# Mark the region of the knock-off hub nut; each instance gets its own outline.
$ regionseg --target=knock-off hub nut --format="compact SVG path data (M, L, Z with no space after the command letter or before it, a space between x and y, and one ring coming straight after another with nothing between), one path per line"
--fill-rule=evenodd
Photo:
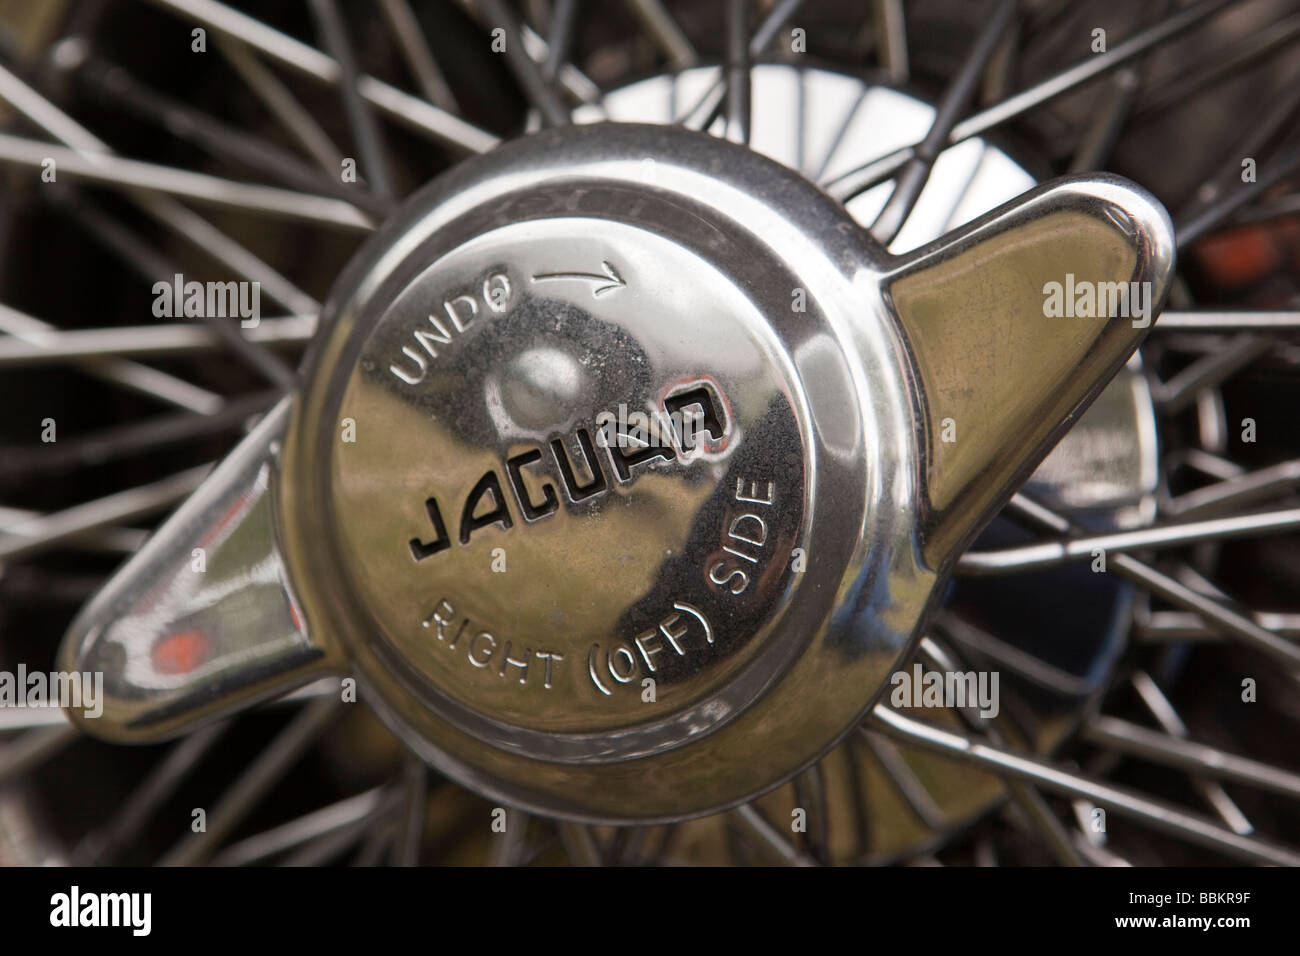
M1148 325L1123 315L1047 317L1043 297L1050 282L1145 283L1152 304L1162 301L1175 248L1167 215L1148 193L1111 175L1050 182L916 253L891 258L832 200L796 174L736 145L673 128L604 124L551 131L509 144L456 168L418 194L363 248L336 285L307 365L304 392L269 418L77 620L64 647L69 668L108 670L106 715L86 729L129 740L165 735L326 670L357 675L363 699L430 762L468 785L513 804L569 818L613 822L677 819L738 803L784 780L817 758L865 714L914 637L948 565L1136 348ZM178 632L216 585L185 581L184 559L220 513L231 528L258 528L266 559L241 587L240 635L226 622L209 626L204 664L192 674L161 674L149 649Z

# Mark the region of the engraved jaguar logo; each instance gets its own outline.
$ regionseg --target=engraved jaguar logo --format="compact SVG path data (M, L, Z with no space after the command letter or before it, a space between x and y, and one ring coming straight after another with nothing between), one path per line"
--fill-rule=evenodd
M706 433L715 442L723 442L732 427L727 404L715 382L696 380L669 392L660 403L659 416L600 413L593 429L582 425L570 436L558 436L506 458L500 467L488 468L462 499L455 541L465 547L475 532L494 523L509 531L514 525L516 513L529 523L546 519L558 511L560 504L558 486L573 504L608 493L611 479L625 485L635 480L638 469L657 459L672 463L686 462L696 448L700 435ZM407 543L413 559L418 563L454 546L437 496L425 500L426 512L435 534L431 541L412 536ZM533 496L524 480L525 468L546 476L540 487L540 499ZM571 454L576 442L581 464Z

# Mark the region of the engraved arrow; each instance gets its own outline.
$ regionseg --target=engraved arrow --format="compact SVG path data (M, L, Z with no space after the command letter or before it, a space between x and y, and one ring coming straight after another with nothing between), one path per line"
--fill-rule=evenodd
M612 264L607 261L601 261L602 273L564 272L535 275L531 277L533 282L552 280L577 280L597 283L593 290L593 297L599 297L609 292L614 291L625 286L626 282Z

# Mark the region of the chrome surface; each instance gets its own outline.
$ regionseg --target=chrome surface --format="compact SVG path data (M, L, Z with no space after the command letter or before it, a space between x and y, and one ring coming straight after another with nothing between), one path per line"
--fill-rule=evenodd
M126 741L170 736L190 726L196 713L217 717L316 676L326 656L307 636L274 539L270 490L271 466L290 411L287 399L274 408L78 615L69 628L60 652L61 670L104 674L103 713L91 718L74 709L68 712L89 734Z
M1103 174L1052 182L901 258L882 251L844 209L798 175L744 148L680 129L604 123L539 133L462 164L413 197L358 254L331 294L272 478L277 544L303 617L264 648L241 647L243 658L296 656L274 676L286 687L324 668L355 669L365 698L425 759L478 790L564 818L607 822L681 819L739 803L778 784L820 756L862 718L911 642L948 564L1129 357L1147 328L1126 318L1047 319L1042 288L1068 270L1095 281L1152 283L1152 304L1162 301L1174 255L1169 218L1145 191ZM270 687L243 672L198 699L168 698L164 715L86 722L88 731L144 739L176 731ZM276 455L277 415L199 495L219 501L250 482L260 445ZM622 407L655 416L648 446L599 426ZM84 656L97 642L75 628L66 647ZM128 567L109 593L135 592ZM955 443L942 435L947 419L958 423Z

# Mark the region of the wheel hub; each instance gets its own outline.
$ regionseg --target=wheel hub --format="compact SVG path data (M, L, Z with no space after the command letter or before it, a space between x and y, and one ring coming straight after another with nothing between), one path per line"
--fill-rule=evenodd
M356 673L364 698L420 754L453 777L512 804L568 818L617 822L681 819L741 802L785 780L834 744L872 705L911 640L949 563L1135 348L1145 329L1115 314L1062 322L1044 317L1041 288L1065 269L1104 281L1149 281L1159 302L1173 261L1169 219L1146 193L1112 176L1050 183L909 257L888 256L840 206L796 173L737 145L673 128L604 124L543 132L461 165L416 195L359 253L334 287L295 402L276 411L75 621L64 651L79 665L111 669L101 734L138 739L166 734L324 671ZM231 594L183 573L195 537L210 533L214 512L265 528L269 542L257 597L218 617L192 680L151 672L144 650L202 606L219 607ZM112 644L136 647L136 668L110 667ZM274 619L275 643L248 629Z
M860 537L892 538L904 512L877 504L874 527L862 535L869 496L889 493L870 466L876 441L910 430L901 369L878 370L879 409L866 404L847 356L854 347L827 308L867 292L868 258L848 269L829 254L847 217L793 174L752 154L702 136L644 127L600 127L539 136L485 162L470 188L456 185L459 211L408 227L403 236L420 236L419 272L384 275L380 254L345 311L371 330L321 387L319 421L302 424L316 439L303 453L322 456L320 491L350 607L364 641L351 650L406 735L441 743L448 733L492 747L492 762L526 783L539 756L598 781L625 773L630 757L678 768L706 738L716 781L709 803L736 801L747 789L775 782L825 745L870 701L911 630L884 625L865 632L840 623L845 649L811 666L832 681L835 717L800 707L783 682L811 652L806 640L830 615L835 595L886 573L878 562L888 551L855 555ZM774 737L738 720L762 699L787 743L776 766L755 759ZM771 196L807 220L782 249L762 239L771 221L792 222L752 196ZM673 774L655 796L681 814L706 807ZM652 789L639 765L602 817ZM925 594L933 575L916 567L897 570ZM340 440L338 422L356 422L356 443ZM820 503L826 494L845 501L832 517Z

